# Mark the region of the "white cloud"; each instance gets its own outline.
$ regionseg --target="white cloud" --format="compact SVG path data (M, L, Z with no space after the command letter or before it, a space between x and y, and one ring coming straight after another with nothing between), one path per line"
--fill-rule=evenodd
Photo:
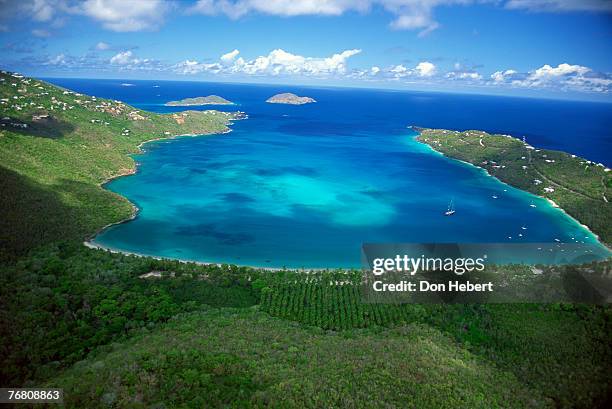
M50 59L46 62L46 65L64 65L67 63L66 58L67 57L63 54L59 54L54 57Z
M132 60L132 52L130 51L125 51L117 54L110 59L110 63L113 64L121 65L125 65L129 64Z
M482 80L482 75L476 72L472 71L451 71L446 74L445 77L452 80L463 80L478 81Z
M382 8L393 15L393 19L390 24L392 28L400 30L419 30L419 36L424 36L440 27L434 16L435 9L440 6L463 5L486 3L503 6L509 9L520 9L532 11L553 12L591 11L606 12L612 11L612 0L607 0L199 0L189 11L209 15L225 15L232 19L236 19L250 13L260 13L279 16L318 15L329 16L337 16L349 12L356 12L365 13L376 7Z
M239 50L235 49L232 51L222 55L220 58L220 59L223 63L228 64L232 62L238 56L239 52Z
M63 24L62 15L77 14L88 16L100 22L106 29L122 32L155 29L161 26L167 13L173 9L186 9L190 12L208 15L223 15L236 19L251 13L258 13L286 17L307 15L337 16L350 12L367 13L374 9L382 9L391 14L392 18L390 25L393 29L418 31L420 36L424 36L437 29L441 26L434 16L436 8L447 6L459 6L483 3L488 3L505 8L540 12L577 12L581 11L600 12L612 12L612 0L606 0L199 0L191 7L180 1L148 0L21 0L16 7L22 10L36 22L49 22L53 25ZM12 6L10 1L5 1L8 5Z
M349 10L366 11L370 6L371 0L279 0L200 0L190 9L193 12L210 15L224 14L233 19L241 17L251 12L256 12L273 15L284 16L313 15L340 15Z
M110 49L110 45L108 43L102 42L98 42L95 47L96 50L104 51Z
M162 24L165 14L169 8L168 4L160 0L87 0L74 7L73 12L85 15L101 22L105 28L114 31L123 32L127 32L158 28Z
M510 77L518 73L514 70L510 69L503 71L497 71L492 74L491 75L491 79L496 83L502 83L508 79Z
M467 1L455 0L400 0L396 1L392 0L382 0L381 2L384 8L396 16L395 20L392 20L391 27L400 30L419 30L419 36L423 37L441 26L433 17L433 8L439 5L446 4L464 3Z
M439 73L439 67L428 61L419 62L413 69L401 64L391 66L378 72L375 78L366 75L369 71L359 70L355 71L350 77L357 78L398 81L408 83L415 83L419 82L451 86L451 83L462 84L466 86L512 87L516 88L545 89L551 91L567 91L607 93L612 92L612 73L601 73L585 66L562 63L555 67L547 64L527 72L519 72L513 69L501 70L492 73L485 79L482 73L470 68L465 68L460 64L454 64L453 70Z
M54 2L47 0L33 0L29 6L29 11L32 17L35 21L44 22L48 21L52 19L55 13L56 8Z
M427 61L423 61L418 63L415 67L411 69L406 67L402 64L397 65L393 65L386 70L387 76L396 79L412 76L413 77L431 77L436 74L437 67L432 63Z
M596 72L590 68L585 66L562 63L555 67L546 64L527 73L519 73L515 70L497 71L491 75L493 85L509 85L515 87L541 89L545 88L563 91L568 90L586 92L602 92L607 93L612 91L612 75L610 74Z
M11 0L0 0L0 7L6 8L6 14L17 13L23 14L37 22L45 22L55 28L63 26L66 20L66 16L73 15L84 15L102 23L103 27L117 32L138 31L148 29L156 29L162 24L166 13L178 3L169 2L162 0L21 0L15 8L3 7L11 5Z
M396 78L400 78L405 76L410 75L411 71L403 65L399 64L400 65L391 66L388 71L392 74L392 76Z
M175 71L182 74L195 74L200 72L203 71L199 69L199 63L196 61L189 60L185 60L175 65Z
M176 64L172 67L175 72L181 74L191 74L189 75L198 74L204 72L209 72L215 74L219 73L223 68L222 64L216 63L200 63L195 60L185 60Z
M273 76L284 75L296 75L327 76L347 73L347 62L349 58L360 53L359 49L346 50L328 57L306 57L288 52L281 49L276 49L264 56L259 56L251 60L246 60L242 57L237 58L239 51L235 50L220 57L220 63L202 63L192 60L187 60L175 65L175 71L184 74L194 74L203 72L224 73L228 74L233 73L252 75L269 75Z
M546 64L541 67L524 74L513 73L504 75L504 80L510 80L511 84L515 86L535 88L546 87L562 88L573 82L575 84L585 78L585 74L589 74L592 70L588 67L577 65L571 65L563 62L556 67Z
M468 4L472 3L476 0L199 0L189 11L209 15L225 15L232 19L236 19L250 13L260 13L279 16L317 15L336 16L349 12L356 12L365 13L376 7L381 7L392 14L395 18L390 24L392 28L400 30L420 30L421 37L441 26L433 19L433 9L439 5Z
M547 64L535 70L530 77L534 80L545 80L558 77L577 74L578 75L583 75L587 73L592 70L590 68L578 65L570 65L566 63L563 63L554 68Z
M429 13L422 14L402 15L398 16L391 24L392 27L398 29L414 29L427 28L431 26L438 26L438 23L433 22Z
M427 61L423 62L421 62L415 67L415 71L419 76L424 77L430 77L434 75L436 70L436 66L432 63Z
M190 8L190 12L208 15L225 15L235 20L250 13L259 13L286 17L304 15L338 16L350 12L356 12L365 13L377 7L385 10L393 16L390 26L395 29L402 30L418 30L420 36L424 36L440 27L434 16L435 9L442 6L467 5L482 3L489 3L511 9L517 9L546 12L568 12L579 11L612 12L612 1L608 0L198 0L196 4Z
M147 58L142 59L140 58L136 58L131 51L126 51L120 52L109 59L110 63L113 65L119 66L123 69L164 69L167 68L158 61Z

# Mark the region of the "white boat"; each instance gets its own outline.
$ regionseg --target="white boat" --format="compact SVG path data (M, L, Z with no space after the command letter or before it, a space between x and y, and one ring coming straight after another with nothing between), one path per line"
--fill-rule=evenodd
M444 214L446 216L450 216L454 214L455 212L453 200L452 199L449 203L447 210Z

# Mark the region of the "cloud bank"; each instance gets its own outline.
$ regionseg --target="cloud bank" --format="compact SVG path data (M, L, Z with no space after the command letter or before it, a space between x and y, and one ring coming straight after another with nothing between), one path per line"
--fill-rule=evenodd
M206 15L224 15L232 19L238 19L248 14L255 13L286 17L305 15L338 16L350 12L367 13L377 8L384 10L392 15L391 28L401 30L417 30L420 36L424 36L440 27L440 23L435 19L434 14L435 9L442 6L462 6L480 3L489 3L493 5L501 5L506 8L539 12L574 12L579 11L602 12L612 12L612 1L607 0L458 0L198 0L196 4L188 10L192 12Z
M598 72L586 66L564 63L555 66L546 64L523 73L511 68L490 73L480 72L456 63L451 70L446 70L430 61L421 61L413 65L400 64L385 66L374 65L368 68L351 68L351 60L363 52L359 49L348 49L323 57L304 56L281 49L274 49L267 54L251 58L243 57L237 48L219 56L217 61L188 59L175 63L165 62L152 58L141 58L131 50L124 50L105 58L95 52L79 57L70 56L63 53L49 56L42 61L28 61L32 64L40 64L62 69L84 69L106 71L113 69L121 71L155 71L170 74L199 77L221 76L225 79L254 77L269 78L286 78L293 81L302 78L345 81L362 81L399 84L448 87L463 86L486 88L543 89L553 91L571 91L608 94L612 92L612 73ZM108 51L110 46L105 43L97 43L91 49Z
M119 32L127 32L158 29L172 11L211 16L222 15L234 20L242 18L250 14L261 14L284 17L289 17L310 15L317 16L339 16L348 13L359 13L364 14L379 10L390 14L389 28L400 30L416 30L422 37L442 26L435 18L435 10L440 7L449 6L465 6L486 3L506 9L553 13L568 12L612 12L612 1L608 0L198 0L194 3L181 1L171 2L160 0L25 0L14 6L9 2L11 8L18 7L35 22L54 22L59 25L63 16L78 15L86 16L100 23L106 29Z
M21 2L15 2L16 6L8 1L9 8L5 9L4 4L0 3L7 15L20 14L25 15L35 22L58 27L62 25L65 17L80 15L88 17L98 22L106 29L118 32L128 32L158 29L163 23L166 15L172 8L172 3L161 0L25 0Z
M552 89L568 91L597 92L608 93L612 91L612 74L595 72L591 68L579 65L573 65L566 63L562 63L555 67L546 64L538 68L526 73L520 73L511 69L503 71L498 71L490 75L492 83L496 85L508 85L512 87L525 88Z
M194 74L206 72L229 74L264 75L276 76L283 75L300 75L321 77L346 74L348 59L360 53L359 49L346 50L328 57L306 57L288 52L282 49L275 49L267 55L248 60L238 56L240 50L234 50L221 56L218 63L205 63L192 60L186 60L174 65L174 71L181 74Z

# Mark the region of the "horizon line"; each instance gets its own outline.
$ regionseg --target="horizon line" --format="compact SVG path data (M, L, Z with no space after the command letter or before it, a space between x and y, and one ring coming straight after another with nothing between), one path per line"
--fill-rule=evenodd
M435 89L427 90L408 88L376 87L376 86L371 87L354 85L343 85L339 84L329 85L296 84L281 82L277 83L261 82L235 81L222 81L202 79L140 79L113 77L92 77L70 76L40 76L37 78L46 79L68 79L116 81L143 81L186 82L237 85L260 86L284 86L323 89L329 88L340 89L370 90L386 92L425 93L459 95L470 95L505 98L528 99L559 101L564 101L593 103L612 104L612 99L581 98L572 96L558 97L547 95L528 95L491 92L492 93L464 90L460 91Z

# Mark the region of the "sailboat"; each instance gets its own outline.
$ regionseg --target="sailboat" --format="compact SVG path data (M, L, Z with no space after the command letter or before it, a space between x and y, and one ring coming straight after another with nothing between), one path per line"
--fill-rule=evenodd
M449 203L447 210L444 214L446 216L450 216L454 214L455 212L453 200L452 199Z

